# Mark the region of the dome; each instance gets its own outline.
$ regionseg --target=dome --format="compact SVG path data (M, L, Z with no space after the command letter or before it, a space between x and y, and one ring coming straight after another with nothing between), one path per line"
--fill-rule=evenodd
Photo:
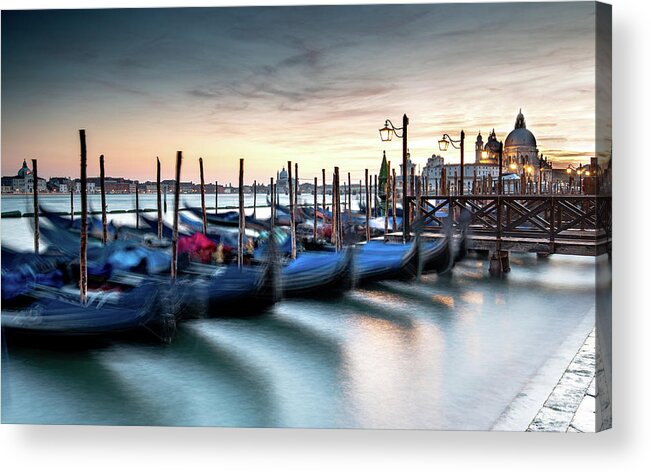
M25 178L26 176L31 174L31 171L27 165L25 159L21 168L21 169L18 170L17 176L20 178Z
M514 130L510 132L505 141L505 147L527 147L536 148L536 140L534 136L530 131L526 129L526 124L524 116L520 108L515 124Z
M286 179L288 178L288 174L284 167L283 167L279 175L280 179Z
M505 147L527 147L536 148L536 140L534 136L530 131L525 128L517 128L510 132L505 141Z
M499 153L499 149L500 145L496 137L495 131L493 128L493 131L489 134L488 139L483 149L490 152Z
M488 151L499 153L499 142L495 140L491 140L486 143L486 144L484 148L487 152Z

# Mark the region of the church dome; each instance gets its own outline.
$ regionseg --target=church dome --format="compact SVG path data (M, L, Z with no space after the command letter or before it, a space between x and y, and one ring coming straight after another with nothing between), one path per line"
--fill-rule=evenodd
M514 130L510 132L505 141L505 147L528 147L535 148L537 144L534 136L530 131L526 129L526 125L524 117L520 109L518 116L517 114Z
M510 132L505 141L505 147L536 147L536 140L534 136L530 131L525 128L517 128Z
M499 141L498 143L496 136L494 128L493 131L489 134L488 139L484 147L485 150L490 152L497 153L499 152Z
M20 178L25 178L26 176L31 174L31 170L29 168L26 163L26 159L25 161L24 159L22 167L18 170L17 176Z
M280 179L286 179L288 178L288 174L284 167L283 167L279 175Z

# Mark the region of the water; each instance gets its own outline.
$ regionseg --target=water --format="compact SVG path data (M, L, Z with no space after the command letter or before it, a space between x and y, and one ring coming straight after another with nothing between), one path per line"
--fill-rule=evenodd
M468 258L456 266L451 276L425 275L420 282L380 282L331 300L285 300L255 318L198 320L181 324L177 338L170 346L120 341L107 346L64 352L46 349L4 346L2 372L2 422L11 423L197 425L288 427L490 429L550 358L556 355L569 336L588 334L595 292L594 259L556 255L545 259L528 254L511 256L512 270L503 281L488 278L488 261L480 257ZM2 241L32 247L27 220L3 220ZM554 385L541 386L548 393ZM3 196L3 212L9 205Z

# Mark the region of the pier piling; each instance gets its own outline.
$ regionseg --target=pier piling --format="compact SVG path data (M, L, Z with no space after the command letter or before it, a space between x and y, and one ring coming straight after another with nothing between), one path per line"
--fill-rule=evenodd
M369 176L368 169L365 169L365 180L366 202L366 210L365 214L366 222L366 241L370 241L370 197L369 180Z
M80 160L80 182L81 210L80 233L80 280L79 284L80 292L80 302L85 305L87 298L87 155L85 129L79 130L81 151Z
M159 159L157 155L157 184L156 188L157 192L157 235L159 240L162 239L163 231L162 216L161 193L161 167Z
M175 171L174 209L173 222L172 248L171 267L171 277L174 282L177 276L178 248L178 233L179 211L180 180L181 177L182 151L177 151Z
M99 156L100 168L100 183L101 201L102 235L102 242L105 246L107 243L107 226L106 203L105 180L105 167L104 156L103 154Z
M292 162L288 161L289 204L290 208L290 216L289 214L290 222L291 251L291 258L294 259L296 258L296 237L295 218L294 197L293 193L294 183L292 179Z
M32 159L33 189L33 197L34 219L34 251L37 255L39 252L39 216L38 193L38 178L37 159Z
M318 182L317 177L314 177L314 216L313 221L314 219L313 237L316 242L317 236L317 184Z
M244 159L240 158L239 177L239 214L238 237L238 251L237 255L238 267L242 268L244 261L244 243L245 223L244 200Z
M199 158L200 174L200 184L201 204L202 214L203 234L206 235L207 233L207 221L206 212L205 193L204 172L203 161L202 157Z
M73 185L71 180L70 183L70 217L71 225L74 221L74 190Z
M136 218L136 227L138 230L139 226L139 181L135 181L135 200L136 212L135 210Z
M258 181L254 180L253 187L253 219L256 219L257 215L257 182Z

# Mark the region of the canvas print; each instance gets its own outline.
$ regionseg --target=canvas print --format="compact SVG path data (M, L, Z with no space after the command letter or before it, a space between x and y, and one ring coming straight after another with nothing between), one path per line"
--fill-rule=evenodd
M2 422L36 424L594 432L611 427L611 78L611 6L593 2L537 3L428 4L2 11Z

